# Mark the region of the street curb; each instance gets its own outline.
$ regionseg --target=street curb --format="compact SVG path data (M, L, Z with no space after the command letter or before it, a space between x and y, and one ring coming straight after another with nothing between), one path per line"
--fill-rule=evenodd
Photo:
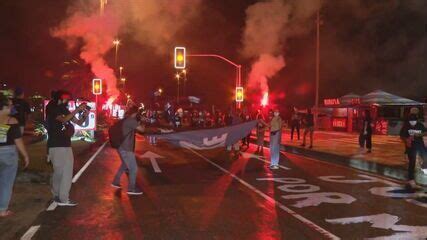
M351 158L344 156L334 154L325 152L317 151L314 149L309 149L301 147L297 147L285 144L281 144L280 149L282 151L307 157L314 158L323 161L360 170L381 175L387 177L405 181L407 180L407 169L402 167L396 167L355 158ZM417 174L416 179L419 184L427 186L427 176L421 174ZM264 146L269 147L269 141L264 141ZM251 140L254 144L256 140L253 138Z

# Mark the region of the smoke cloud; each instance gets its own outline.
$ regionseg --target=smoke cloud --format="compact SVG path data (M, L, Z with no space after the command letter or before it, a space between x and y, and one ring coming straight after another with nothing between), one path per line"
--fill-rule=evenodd
M269 92L268 80L277 74L285 65L284 49L288 38L304 34L312 29L312 24L308 24L312 20L312 16L321 8L321 0L296 0L292 1L278 0L269 0L256 3L250 6L246 10L246 22L243 37L243 48L242 55L248 58L255 59L249 75L248 86L250 90L265 92Z
M152 47L160 54L166 54L172 50L177 41L176 36L179 31L199 14L201 0L173 0L173 4L170 0L128 0L126 5L124 11L128 20L128 29L131 36L139 43Z
M107 94L115 98L120 94L117 88L117 78L113 69L108 66L104 57L108 52L114 48L113 41L118 35L126 33L133 37L139 43L154 48L158 54L164 54L171 50L176 41L175 37L179 30L187 24L193 17L197 15L201 0L174 0L172 5L169 0L139 0L117 1L111 0L105 5L100 5L100 1L96 0L90 0L86 1L80 1L70 6L68 11L69 17L63 21L60 25L52 30L52 35L66 41L69 50L80 46L81 41L80 58L90 65L94 75L105 80L107 85ZM101 6L103 6L102 14L100 13Z
M70 17L65 20L56 28L52 30L52 35L66 41L69 49L79 46L79 42L83 42L80 51L80 58L90 65L92 73L97 77L104 79L107 86L107 93L109 96L116 97L120 94L116 87L117 83L117 79L114 73L114 70L108 66L104 58L105 54L112 48L112 43L117 34L121 24L119 16L112 11L107 11L101 16L97 8L95 8L94 4L84 4L70 7Z

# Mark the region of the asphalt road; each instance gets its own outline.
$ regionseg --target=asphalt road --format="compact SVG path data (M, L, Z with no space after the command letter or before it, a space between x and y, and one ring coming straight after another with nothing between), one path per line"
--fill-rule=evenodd
M402 182L366 173L345 167L287 153L281 155L281 169L272 171L268 167L269 150L265 149L263 155L255 155L253 145L236 160L223 150L196 151L179 148L161 142L157 147L149 146L143 138L138 138L137 150L139 169L137 182L145 194L141 196L128 196L124 190L116 190L109 185L120 163L117 153L108 146L103 148L73 186L71 197L80 204L74 208L58 207L51 211L43 212L33 224L34 235L31 239L59 239L63 240L106 239L360 239L368 238L393 239L427 239L427 195L423 191L411 192L404 189ZM122 185L127 186L127 178L123 175Z

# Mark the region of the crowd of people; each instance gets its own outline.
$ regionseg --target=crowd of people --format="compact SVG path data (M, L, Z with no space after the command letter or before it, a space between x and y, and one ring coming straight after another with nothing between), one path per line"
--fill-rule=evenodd
M274 170L279 168L281 138L285 122L278 109L271 109L266 112L262 109L252 112L231 108L227 111L185 110L179 107L176 111L171 104L167 103L162 111L132 106L127 109L124 119L115 124L121 134L119 144L115 146L122 162L112 182L114 188L122 188L120 181L122 174L127 173L129 177L129 184L126 192L130 195L141 195L142 191L136 185L136 177L138 169L135 154L135 133L146 133L146 127L155 126L169 126L180 132L188 129L215 128L230 126L245 122L256 120L255 134L256 154L263 154L266 134L269 133L270 163L270 169ZM53 165L52 184L53 201L59 206L76 206L77 202L70 200L70 192L72 180L74 158L71 143L71 138L75 132L73 124L81 125L89 115L90 109L85 103L78 106L72 112L68 108L68 104L71 99L71 93L62 90L52 92L51 99L46 107L46 122L48 135L47 146L48 159ZM14 214L8 209L17 172L19 157L18 153L22 155L24 169L29 165L30 160L23 141L24 128L30 112L29 104L24 100L24 91L19 88L15 90L12 100L0 93L0 217L6 217ZM423 138L426 134L427 130L424 125L419 119L416 113L410 113L399 135L404 143L409 162L408 171L408 186L412 189L419 188L415 181L415 168L417 155L423 157L427 175L427 156ZM314 115L310 109L300 110L295 108L288 122L291 132L290 138L292 142L295 133L300 141L300 129L304 127L302 147L306 146L307 134L309 138L309 148L313 148L313 135L315 128ZM359 138L360 147L367 148L369 154L372 150L372 119L369 111L365 111L362 127ZM251 133L240 141L225 147L227 151L233 152L234 156L240 156L242 149L248 149L251 141ZM157 145L157 139L151 135L148 142L153 145Z

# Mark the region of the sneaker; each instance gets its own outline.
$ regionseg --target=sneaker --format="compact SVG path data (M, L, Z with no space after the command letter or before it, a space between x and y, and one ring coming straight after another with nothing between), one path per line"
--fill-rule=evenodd
M276 170L280 168L279 167L278 165L270 165L270 169L272 170Z
M55 196L53 199L53 202L59 203L60 201L59 197Z
M131 190L127 191L127 194L130 195L141 195L144 193L142 191L138 190Z
M422 190L422 188L416 184L417 183L413 180L411 181L409 181L406 186L406 188L408 188L415 191Z
M118 184L112 183L111 185L113 188L120 189L122 188L120 184Z
M79 204L70 200L66 201L68 202L58 202L58 204L57 202L58 206L62 206L73 207L78 205Z

